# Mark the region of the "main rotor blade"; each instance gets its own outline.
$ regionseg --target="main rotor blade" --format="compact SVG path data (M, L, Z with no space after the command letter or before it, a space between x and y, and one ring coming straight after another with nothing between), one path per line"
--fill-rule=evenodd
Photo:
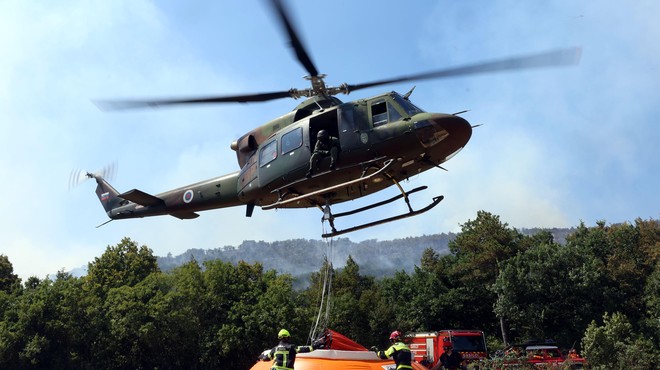
M348 90L353 91L366 88L388 84L410 81L445 78L466 75L497 72L511 70L529 69L545 67L574 65L578 64L581 56L581 48L571 48L567 49L557 50L543 53L488 62L445 69L418 74L405 76L389 79L354 85L348 84Z
M290 20L289 14L285 7L280 0L272 0L270 1L273 6L282 25L289 37L291 46L294 48L296 55L298 59L312 77L318 76L318 72L301 41Z
M290 91L275 92L229 96L208 97L177 99L140 100L107 100L93 101L98 108L104 111L129 109L151 107L191 104L224 103L237 103L260 102L278 99L288 97L292 97Z

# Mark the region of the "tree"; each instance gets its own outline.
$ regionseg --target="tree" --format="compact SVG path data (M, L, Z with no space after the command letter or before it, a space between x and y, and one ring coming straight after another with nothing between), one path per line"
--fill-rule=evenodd
M110 290L104 306L108 323L108 332L109 340L104 354L106 367L125 368L184 368L191 369L199 367L201 350L200 338L204 330L199 323L200 317L194 309L195 305L187 296L187 292L178 290L181 286L175 277L185 275L180 270L194 270L190 263L174 270L173 274L153 273L135 286L124 285Z
M81 280L59 271L54 281L47 278L34 288L24 290L22 294L16 295L10 309L4 312L0 326L0 368L80 368L90 356L89 348L92 338L86 314L88 311Z
M573 248L558 245L553 243L535 246L509 260L506 264L492 288L498 297L494 310L498 316L507 318L511 328L519 341L529 338L553 338L566 347L571 347L575 340L580 337L592 318L600 313L599 306L590 300L591 293L599 290L602 280L597 268L598 262L590 255L581 253Z
M645 298L646 316L645 325L649 333L649 336L654 337L660 342L660 262L657 262L653 272L649 277L645 289Z
M588 228L582 223L567 239L567 246L576 249L579 253L593 256L598 262L594 267L602 277L601 287L589 293L591 303L599 305L594 310L601 315L606 312L621 312L633 322L638 323L645 315L645 294L644 290L648 276L652 274L657 258L658 253L653 246L660 245L660 231L658 231L657 221L645 222L638 220L634 226L626 223L607 226L605 221L599 221L596 227Z
M273 270L264 273L262 264L251 264L240 262L235 266L219 260L205 262L204 280L207 287L206 300L209 309L205 323L207 330L202 347L204 351L202 357L203 367L236 369L247 368L252 365L257 355L267 348L272 347L277 339L277 332L282 328L286 328L292 333L293 339L297 342L303 341L310 324L310 318L301 314L299 294L292 289L292 279L290 275L279 275ZM238 354L251 354L244 357Z
M523 235L514 229L508 228L508 224L500 221L499 216L483 211L478 211L476 220L469 220L461 226L461 233L449 245L450 250L457 258L457 265L454 272L459 276L463 282L494 282L500 270L500 264L521 251Z
M583 354L595 370L654 370L660 361L660 351L652 341L634 332L633 327L626 316L620 313L610 315L606 313L603 317L603 325L599 326L594 320L588 327L582 340Z
M448 245L452 254L444 257L444 273L449 280L447 286L451 288L446 294L445 302L452 304L447 309L455 317L459 314L463 317L461 327L476 328L480 326L484 331L495 330L497 319L492 309L497 297L489 287L495 282L502 268L503 263L526 248L529 243L524 243L525 237L516 230L508 228L508 224L500 222L499 216L483 211L479 211L475 220L469 220L461 226L461 233ZM500 315L499 320L503 341L507 343L506 317Z
M410 298L399 299L395 296L390 296L389 291L382 293L386 296L390 297L391 303L404 309L396 309L399 317L396 321L409 323L411 331L431 331L449 327L449 322L444 299L449 289L441 277L444 277L440 256L433 249L428 248L423 252L420 262L421 266L415 266L413 273L409 275L402 271L395 275L396 279L386 284L401 285L394 292L410 294Z
M387 340L390 333L394 330L398 330L404 332L414 331L419 326L415 316L411 315L412 303L416 294L416 288L413 286L411 276L404 271L399 271L392 277L383 278L380 285L381 292L380 309L385 315L385 317L390 317L390 320L381 324L379 328L379 338L382 343Z
M13 273L13 266L9 260L7 256L2 254L0 257L0 291L11 293L16 290L20 289L20 285L21 281L16 274Z
M360 268L349 254L345 267L336 272L332 281L332 290L330 322L332 328L351 338L359 343L365 343L373 339L369 325L369 318L372 308L371 296L367 294L374 286L374 279L360 274Z
M151 249L145 246L138 247L138 244L129 238L123 238L120 243L115 246L108 246L102 256L94 259L88 266L88 273L86 277L88 288L95 292L99 297L104 298L110 289L120 287L125 285L129 286L133 286L145 279L149 274L160 271L156 259Z

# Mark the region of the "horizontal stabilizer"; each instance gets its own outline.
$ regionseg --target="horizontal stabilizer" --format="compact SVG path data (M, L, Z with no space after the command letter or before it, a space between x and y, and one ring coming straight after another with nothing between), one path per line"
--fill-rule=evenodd
M185 212L173 212L169 214L180 219L193 219L199 217L199 214L192 212L187 212L183 211Z
M164 205L164 201L162 199L146 193L137 189L133 189L117 196L122 198L144 206L153 206Z

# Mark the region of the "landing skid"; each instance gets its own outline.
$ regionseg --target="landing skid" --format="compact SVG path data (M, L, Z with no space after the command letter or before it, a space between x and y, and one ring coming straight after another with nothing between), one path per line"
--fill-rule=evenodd
M333 215L328 204L323 209L324 214L323 219L328 221L333 231L320 235L324 238L332 237L363 229L398 220L418 215L427 211L433 208L441 202L445 198L441 196L434 197L431 203L422 209L417 210L413 210L410 205L407 196L418 191L425 190L428 186L423 186L414 189L408 192L403 192L395 197L360 208L354 210ZM408 206L409 210L408 212L395 216L367 223L341 230L336 230L334 223L335 218L351 215L387 204L402 198L404 198Z

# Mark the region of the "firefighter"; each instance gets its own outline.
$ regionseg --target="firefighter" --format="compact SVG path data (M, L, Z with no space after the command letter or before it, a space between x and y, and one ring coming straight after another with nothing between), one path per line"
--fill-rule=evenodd
M389 339L392 345L386 351L379 351L372 347L372 350L376 351L378 357L382 359L392 358L396 365L396 370L413 369L411 364L412 360L412 354L409 347L402 341L401 334L399 331L393 331L390 336Z
M323 347L324 343L322 339L316 341L310 346L296 346L290 343L290 333L285 329L281 329L278 334L279 344L268 352L264 352L258 357L260 360L267 361L274 360L270 370L293 370L297 352L298 353L307 353L319 348Z
M462 368L463 359L459 352L453 350L453 346L451 342L444 342L443 347L444 353L440 357L440 361L444 369L451 370L457 370Z
M315 170L320 159L324 157L330 156L330 169L331 171L335 170L339 151L339 139L335 137L330 136L327 131L322 129L317 134L317 139L314 150L309 162L309 168L306 174L306 178L310 178Z

